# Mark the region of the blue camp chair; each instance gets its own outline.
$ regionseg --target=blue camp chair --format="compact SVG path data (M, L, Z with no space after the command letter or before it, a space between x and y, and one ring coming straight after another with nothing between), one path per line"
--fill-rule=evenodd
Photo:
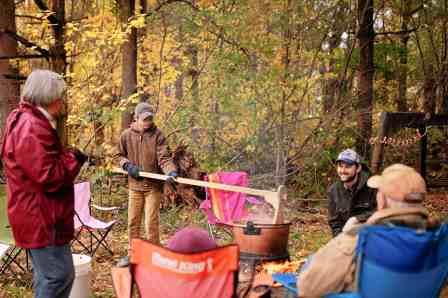
M371 226L364 228L360 232L356 250L358 260L357 277L356 275L358 293L359 297L366 298L380 297L387 298L405 297L410 298L438 298L442 288L447 279L448 273L448 224L443 224L437 229L424 232L405 227L389 226ZM333 294L330 298L343 298L345 294Z
M428 231L421 231L405 227L391 226L370 226L363 228L360 232L356 250L357 260L356 280L357 293L328 294L325 298L353 298L357 297L368 298L405 298L438 298L442 288L448 277L448 224L443 224L439 228Z

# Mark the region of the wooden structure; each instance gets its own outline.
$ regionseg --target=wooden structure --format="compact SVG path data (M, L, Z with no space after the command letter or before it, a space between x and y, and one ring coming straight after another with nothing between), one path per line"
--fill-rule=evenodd
M377 173L380 169L382 165L384 153L384 147L390 135L403 128L414 128L419 132L420 138L420 150L419 163L420 173L426 181L427 179L427 161L428 143L427 128L431 126L448 126L448 114L444 114L434 115L422 113L394 112L383 112L380 117L379 133L374 145L371 162L371 168L373 173ZM448 179L441 179L443 180L427 182L429 187L448 187Z

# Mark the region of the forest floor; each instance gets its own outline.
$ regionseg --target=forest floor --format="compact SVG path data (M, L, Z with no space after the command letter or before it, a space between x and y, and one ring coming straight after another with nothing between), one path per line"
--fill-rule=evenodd
M288 249L293 260L299 259L318 249L330 239L330 233L327 223L326 208L308 206L304 208L302 203L297 200L288 200L289 202L285 208L285 216L292 224L290 230ZM126 254L127 241L126 224L127 216L126 207L127 195L122 191L110 201L121 206L123 210L113 216L120 219L108 237L108 241L114 253L113 257L101 248L96 254L92 264L92 297L114 297L110 269L120 257ZM177 230L190 224L206 228L206 218L198 209L186 206L176 206L161 211L161 223L160 227L162 245ZM16 270L16 272L7 271L0 279L0 297L22 297L29 298L33 297L31 286L31 273L21 273ZM429 209L433 214L443 218L448 218L448 194L434 194L427 200ZM218 229L217 238L220 244L225 244L231 242L229 234L222 229ZM441 297L448 298L448 290Z

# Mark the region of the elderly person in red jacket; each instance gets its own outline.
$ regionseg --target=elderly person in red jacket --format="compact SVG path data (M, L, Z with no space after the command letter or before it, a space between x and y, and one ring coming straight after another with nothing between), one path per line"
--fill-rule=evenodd
M46 70L35 70L29 76L24 86L19 107L11 112L6 123L1 154L7 181L8 215L16 245L29 250L33 265L35 298L69 297L74 278L74 266L69 245L74 233L74 180L87 157L78 150L68 150L63 147L57 135L55 118L62 112L65 83L62 77L56 73Z

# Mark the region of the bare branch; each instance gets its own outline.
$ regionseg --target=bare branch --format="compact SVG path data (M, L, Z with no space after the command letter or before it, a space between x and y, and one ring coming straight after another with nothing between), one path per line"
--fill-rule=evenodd
M230 39L229 37L225 35L223 28L214 22L213 20L207 19L207 21L211 23L217 30L216 31L212 30L209 29L208 32L212 34L219 39L228 44L236 48L240 51L246 55L249 60L251 59L251 55L249 50L234 40ZM192 9L197 12L201 9L192 2L193 1L183 0L168 0L161 3L155 8L154 7L153 11L157 12L163 8L164 7L173 3L182 3L186 4L192 8Z
M22 76L19 74L3 74L3 77L7 79L20 81L24 81L28 78L26 76Z
M63 22L60 20L58 20L58 19L54 13L51 13L47 15L47 18L50 23L55 25L59 25ZM50 10L44 2L45 1L39 0L34 0L35 3L41 11L47 11L51 12Z
M397 31L392 31L376 32L375 35L401 35L409 33L415 32L419 29L417 28L412 28L412 29Z
M43 55L35 54L26 54L24 55L16 55L4 56L0 56L0 60L17 59L39 59L43 58L47 59L49 58Z
M174 3L183 3L189 5L193 10L198 11L199 11L199 9L193 2L186 0L168 0L159 4L154 10L154 11L158 11L165 6Z
M14 32L7 29L3 30L0 30L0 33L4 33L16 40L22 44L26 47L31 48L42 54L48 61L48 58L52 55L50 55L49 51L43 48L21 36L20 36Z
M167 139L171 136L182 131L186 131L191 128L190 124L189 126L179 128L169 132L169 133L166 134L166 139Z
M413 10L408 13L407 16L409 16L409 17L413 15L419 11L423 9L424 9L424 5L422 3L421 5L417 7Z
M16 14L15 17L20 18L26 18L36 20L42 21L43 17L39 17L30 15L24 15Z

